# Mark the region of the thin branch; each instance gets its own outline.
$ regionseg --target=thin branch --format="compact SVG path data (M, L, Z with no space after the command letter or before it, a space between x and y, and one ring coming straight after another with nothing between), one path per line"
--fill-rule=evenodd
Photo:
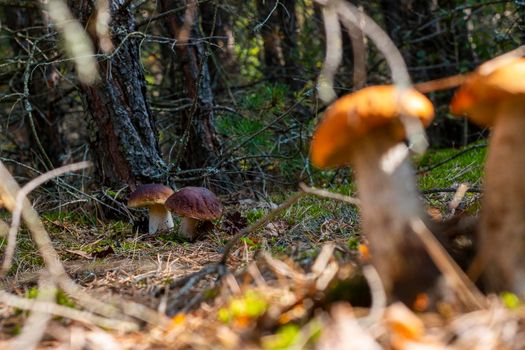
M414 84L414 88L418 91L422 93L428 93L438 91L451 89L461 85L465 80L467 76L463 74L456 75L438 79Z
M454 155L443 160L426 168L421 169L417 171L418 176L419 175L437 168L438 167L445 164L450 161L458 157L475 149L488 147L486 143L481 144L473 145L455 154Z
M225 265L228 259L231 250L238 240L259 229L265 225L271 220L280 214L298 201L304 196L305 196L306 192L301 191L296 193L290 197L283 203L276 208L272 210L266 215L262 218L253 224L246 228L240 231L230 239L224 249L223 255L219 263Z
M360 205L360 200L357 198L336 193L331 192L326 190L320 189L314 187L310 187L303 183L300 183L299 186L302 191L306 193L315 195L322 198L332 199L348 203L354 205Z
M458 188L459 187L453 187L449 188L438 188L422 190L419 192L422 194L446 193L453 193L457 192ZM473 188L469 188L464 192L471 193L481 193L484 191L480 188L476 187L471 187Z

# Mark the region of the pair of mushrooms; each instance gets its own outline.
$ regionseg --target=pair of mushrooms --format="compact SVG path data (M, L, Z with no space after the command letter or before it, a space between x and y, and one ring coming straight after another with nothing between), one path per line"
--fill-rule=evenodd
M212 192L205 188L201 187L185 187L176 192L166 186L159 184L146 184L138 187L130 196L128 202L128 206L132 208L148 208L149 214L149 228L148 232L152 234L160 230L171 230L174 226L171 212L180 216L181 220L180 232L181 236L191 241L195 240L200 235L199 228L207 223L220 217L222 213L222 207L218 198Z
M372 86L342 97L329 106L315 132L311 144L311 160L316 167L327 168L351 164L356 172L356 180L360 197L364 231L370 243L375 265L389 293L393 288L405 267L416 264L407 245L410 220L416 217L426 219L424 206L418 198L416 184L403 141L406 136L400 115L419 119L424 126L429 126L435 112L431 103L424 95L412 89L401 91L392 86ZM451 104L451 111L458 115L467 115L473 122L493 128L485 168L485 190L480 221L480 243L489 287L494 290L507 289L523 295L525 291L525 178L521 177L525 170L525 58L520 57L486 62L470 75L456 93ZM519 247L504 254L500 253L508 246ZM399 252L407 253L400 262Z

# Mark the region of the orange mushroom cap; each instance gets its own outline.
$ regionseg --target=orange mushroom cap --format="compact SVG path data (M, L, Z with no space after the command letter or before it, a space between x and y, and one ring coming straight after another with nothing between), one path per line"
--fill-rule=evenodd
M411 117L418 118L426 128L434 117L434 109L430 100L412 88L401 92L393 85L382 85L368 87L342 97L337 100L331 105L327 109L322 120L315 131L312 139L310 151L312 163L316 166L321 168L342 166L349 164L349 152L359 144L360 139L373 130L388 125L393 127L393 137L401 142L406 136L400 117L402 114Z
M493 61L489 61L479 66L474 72L470 74L466 80L457 91L450 105L450 109L453 114L460 115L467 115L469 119L478 124L484 126L489 126L493 125L495 120L497 107L500 102L509 98L520 97L522 98L525 93L525 58L521 57L517 57L504 61L503 64L496 65Z

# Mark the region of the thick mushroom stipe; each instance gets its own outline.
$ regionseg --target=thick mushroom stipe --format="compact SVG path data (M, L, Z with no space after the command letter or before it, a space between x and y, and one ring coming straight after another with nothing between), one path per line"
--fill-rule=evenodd
M191 241L198 239L202 232L199 228L208 226L205 224L219 218L222 214L222 207L218 198L212 192L205 188L201 187L193 187L189 186L181 189L169 197L166 202L166 207L172 212L178 215L182 218L181 225L179 231L181 236Z
M128 206L132 208L148 208L149 223L148 228L148 233L153 234L160 230L170 230L174 226L171 214L164 205L166 200L173 192L172 188L159 184L146 184L138 187L130 196L128 202Z
M149 228L148 232L151 234L155 233L158 231L167 231L173 228L174 224L172 216L170 212L166 208L163 204L156 204L149 206Z
M412 299L422 284L429 287L434 276L435 269L418 238L410 229L410 224L414 218L426 218L423 204L419 199L414 175L407 157L408 151L402 142L405 137L405 130L400 118L401 114L420 121L426 127L433 118L433 106L425 96L413 90L397 91L394 86L372 86L342 97L328 107L312 138L311 151L312 163L321 168L328 168L351 164L356 172L357 189L361 202L362 228L369 242L372 255L372 261L378 271L387 293L406 300Z
M525 182L523 176L525 172L525 82L525 57L504 60L502 64L496 64L492 61L482 64L475 72L471 73L465 82L457 91L451 103L451 111L458 115L465 115L478 125L492 127L485 167L484 192L479 227L480 249L479 253L480 261L479 267L484 273L484 281L489 290L494 291L510 290L518 295L525 295L525 229Z

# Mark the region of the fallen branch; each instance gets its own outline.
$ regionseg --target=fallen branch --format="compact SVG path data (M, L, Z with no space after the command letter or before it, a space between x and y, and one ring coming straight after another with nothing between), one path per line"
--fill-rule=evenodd
M357 198L336 193L321 189L318 189L314 187L310 187L303 183L300 183L299 186L302 191L306 193L315 195L322 198L332 199L348 203L354 205L360 205L360 200Z
M179 298L189 293L191 288L205 277L211 274L217 273L219 281L227 272L226 264L233 246L242 238L263 227L271 220L280 214L294 204L306 194L303 190L291 196L283 203L253 224L240 231L231 238L226 245L221 259L216 263L204 267L200 270L189 275L172 282L168 288L175 288L181 286L178 293L173 296L167 305L166 312L170 316L176 312L175 307L179 301ZM184 310L188 309L203 299L203 293L201 292L193 298L188 305L185 305Z
M223 255L219 263L220 264L225 265L229 256L231 250L238 240L259 229L265 225L271 220L280 214L294 204L306 194L306 192L300 191L290 197L283 203L276 208L272 210L266 215L255 223L240 231L230 239L224 249Z
M436 188L432 189L420 190L421 194L425 194L444 193L456 193L458 189L458 187L453 187L449 188ZM476 187L471 187L473 188L469 188L464 192L471 193L481 193L484 191L480 188Z

